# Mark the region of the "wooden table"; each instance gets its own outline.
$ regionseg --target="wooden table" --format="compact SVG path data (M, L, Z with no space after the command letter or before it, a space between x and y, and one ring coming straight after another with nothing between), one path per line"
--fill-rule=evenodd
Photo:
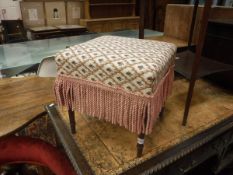
M12 134L16 132L24 127L33 121L37 118L45 114L44 105L48 104L54 101L54 96L52 90L53 83L55 78L25 77L26 78L12 78L0 79L0 133L0 137L5 135Z
M44 26L40 27L37 27L29 28L30 33L31 31L32 39L41 39L52 38L53 36L57 36L61 35L61 31L59 31L59 29L55 27L49 26Z
M30 33L31 32L33 40L34 39L42 39L58 37L67 36L73 36L82 34L86 32L87 31L86 27L78 25L60 25L58 26L52 26L34 27L29 29Z

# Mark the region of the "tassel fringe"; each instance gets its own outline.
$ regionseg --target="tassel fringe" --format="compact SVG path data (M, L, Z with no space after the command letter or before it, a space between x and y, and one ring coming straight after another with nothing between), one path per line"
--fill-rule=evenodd
M120 88L110 87L98 82L93 82L81 79L73 78L60 75L57 78L55 82L54 89L57 102L59 106L65 106L79 112L92 116L98 117L98 119L104 120L113 124L117 124L124 127L130 131L139 134L143 133L145 134L149 134L152 132L153 126L158 117L161 110L167 98L172 90L172 86L174 75L173 65L159 83L156 88L152 96L147 96L137 95L126 91Z

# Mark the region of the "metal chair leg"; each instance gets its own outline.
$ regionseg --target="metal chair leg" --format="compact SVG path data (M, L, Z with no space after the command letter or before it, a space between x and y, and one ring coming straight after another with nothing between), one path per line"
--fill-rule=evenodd
M143 149L144 145L144 142L145 134L139 134L137 140L137 156L138 158L142 156Z
M68 113L69 117L71 130L72 134L75 134L76 132L76 128L75 117L75 113L72 109L68 109Z

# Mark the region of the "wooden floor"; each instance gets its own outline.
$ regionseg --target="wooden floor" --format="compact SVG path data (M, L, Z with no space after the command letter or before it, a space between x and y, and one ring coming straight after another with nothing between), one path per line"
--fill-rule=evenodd
M124 128L107 123L103 121L100 121L92 117L79 114L76 115L77 130L78 130L77 134L73 136L91 167L96 175L118 174L128 169L133 166L136 166L142 162L150 158L195 135L215 125L233 114L233 93L229 91L219 88L203 80L198 80L196 86L192 105L189 118L188 125L185 127L181 125L182 118L185 99L188 87L188 82L184 79L176 79L173 88L173 93L167 101L165 113L163 118L158 120L152 133L146 137L143 157L139 159L135 158L136 148L136 134L131 133ZM68 124L67 112L64 108L62 111L64 121Z

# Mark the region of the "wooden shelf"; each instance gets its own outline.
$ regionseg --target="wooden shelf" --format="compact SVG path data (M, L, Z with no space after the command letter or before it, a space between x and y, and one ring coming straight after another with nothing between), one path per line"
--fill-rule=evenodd
M197 78L199 78L213 74L221 72L231 71L233 70L233 66L228 64L226 64L216 61L210 59L202 56L201 59L201 60L198 73L197 74ZM191 79L192 68L195 57L195 53L192 52L188 50L177 54L178 59L176 59L175 66L175 71L179 73L188 79Z
M90 32L110 32L118 30L129 29L134 29L139 27L139 18L135 16L135 12L136 0L85 0L85 18L81 20L80 19L80 24L86 26Z
M88 30L94 32L108 32L125 29L136 29L140 26L138 26L139 22L139 17L137 16L130 16L128 17L123 17L105 18L85 19L80 20L80 24L86 26L87 26Z
M94 22L109 21L125 20L139 20L139 16L130 16L126 17L121 17L107 18L99 18L85 19L80 21L86 21L91 22L89 21Z
M91 3L90 6L115 6L128 5L135 5L135 3Z

